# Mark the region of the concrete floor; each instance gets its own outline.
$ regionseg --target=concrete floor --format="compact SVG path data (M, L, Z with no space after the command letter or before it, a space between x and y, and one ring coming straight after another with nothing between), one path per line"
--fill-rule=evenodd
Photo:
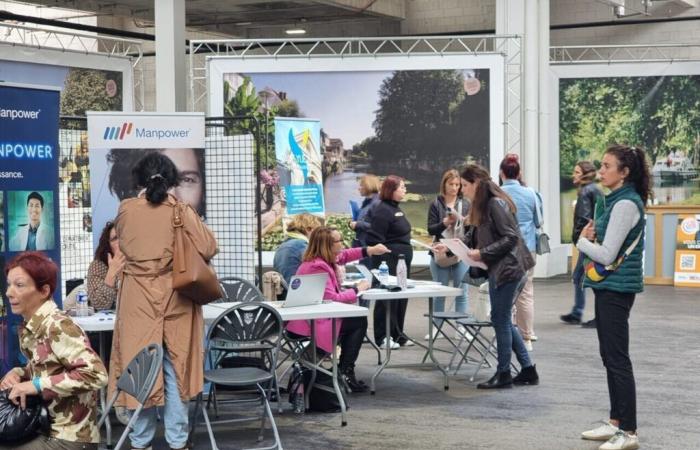
M572 289L568 278L558 278L536 282L536 333L540 339L531 353L541 378L540 386L496 391L480 391L468 380L469 366L450 380L450 390L444 392L440 372L415 369L395 369L386 371L378 380L377 395L356 394L349 397L348 426L341 428L339 414L294 414L288 410L276 417L283 444L285 449L474 449L570 449L595 450L600 443L580 440L580 433L606 417L609 407L605 373L600 360L595 330L564 324L558 318L571 308ZM697 386L700 362L700 290L649 286L637 299L631 318L631 353L636 376L639 435L642 449L700 449L700 390ZM219 448L226 449L256 446L253 426L222 425L215 428ZM428 301L410 301L407 317L407 330L410 335L423 338L427 331L427 322L423 316ZM361 355L357 371L360 378L368 380L376 365L376 354L366 345ZM418 347L402 348L392 355L397 361L414 362L423 355ZM210 448L205 428L200 427L196 437L196 448ZM477 382L490 377L493 369L483 369ZM167 448L161 436L154 444L155 449ZM592 292L585 315L592 316Z

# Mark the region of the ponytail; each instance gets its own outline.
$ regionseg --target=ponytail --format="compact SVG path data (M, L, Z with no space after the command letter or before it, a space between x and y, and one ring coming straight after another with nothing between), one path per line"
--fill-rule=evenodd
M170 158L159 153L152 153L145 156L136 164L132 170L132 176L135 187L146 188L146 198L149 203L156 204L162 203L167 197L168 190L173 187L179 185L179 179L176 167Z

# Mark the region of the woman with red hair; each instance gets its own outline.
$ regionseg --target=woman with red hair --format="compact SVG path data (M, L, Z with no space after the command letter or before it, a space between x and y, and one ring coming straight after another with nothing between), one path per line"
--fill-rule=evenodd
M10 448L0 445L0 449L8 448L29 450L34 449L97 449L100 437L97 421L97 391L107 384L107 371L99 356L93 351L84 332L65 312L61 311L51 298L56 288L58 269L55 263L41 252L25 252L17 256L7 264L5 271L8 286L7 294L12 312L23 317L24 323L20 338L20 348L29 361L28 366L13 368L0 382L0 390L9 390L9 399L24 408L27 396L41 395L48 409L51 427L49 436L40 435L28 442L14 443Z
M371 225L367 233L366 242L368 246L383 244L392 252L385 255L374 255L371 260L373 268L378 268L382 261L386 261L391 275L396 275L396 269L400 255L404 255L407 271L407 276L410 277L410 266L413 252L410 240L411 226L399 205L406 195L406 188L403 178L389 174L382 183L379 195L380 202L375 205L372 211ZM407 305L407 298L387 301L379 301L375 303L373 328L376 342L382 349L388 347L395 349L401 346L415 345L403 334L403 328ZM386 331L385 326L386 314L390 314L392 329Z

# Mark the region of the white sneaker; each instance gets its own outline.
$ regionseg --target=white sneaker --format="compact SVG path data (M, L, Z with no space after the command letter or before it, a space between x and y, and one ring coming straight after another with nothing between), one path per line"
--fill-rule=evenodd
M525 339L527 340L523 340L525 347L528 352L532 352L533 351L533 347L532 342L530 339Z
M538 337L535 335L531 335L530 338L530 340L534 342L538 340Z
M437 335L434 335L434 339L444 339L444 337L442 333L437 333ZM424 338L424 340L429 341L430 339L430 335L428 334L426 334Z
M607 421L602 421L602 425L590 430L584 431L581 435L582 439L591 440L602 441L606 441L612 438L619 430L619 428L613 425L609 421L605 420Z
M416 345L415 344L411 339L407 339L401 346L407 347L412 346ZM397 345L399 345L398 343Z
M392 350L400 348L399 344L393 341L393 339L385 337L381 344L378 348L385 349L387 348L387 340L389 341L389 345Z
M599 447L599 450L633 450L639 448L639 442L637 434L632 435L627 432L619 430L610 439Z

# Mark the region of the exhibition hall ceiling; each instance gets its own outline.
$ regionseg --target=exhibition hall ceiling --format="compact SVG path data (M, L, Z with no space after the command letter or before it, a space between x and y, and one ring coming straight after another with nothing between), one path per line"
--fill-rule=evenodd
M244 0L186 0L186 25L211 31L228 32L241 35L246 29L273 26L303 27L304 24L375 20L403 20L405 12L404 0L306 0L284 1ZM99 16L108 15L131 17L138 21L152 22L154 18L154 0L32 0L24 3L91 12Z

